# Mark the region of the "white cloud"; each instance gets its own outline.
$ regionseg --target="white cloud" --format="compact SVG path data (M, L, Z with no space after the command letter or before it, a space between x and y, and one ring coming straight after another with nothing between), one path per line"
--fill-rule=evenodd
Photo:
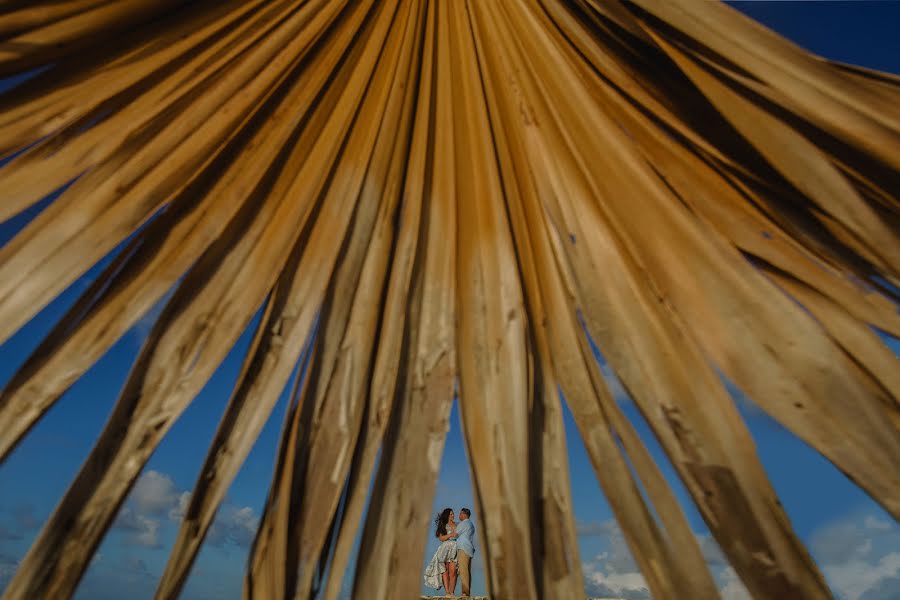
M838 600L892 600L900 598L900 527L882 515L870 512L854 514L827 524L811 535L809 547ZM582 565L588 595L624 598L649 598L649 591L633 560L621 530L615 520L597 522L579 522L576 529L581 537L600 538L604 549L593 560ZM703 554L719 586L723 600L750 600L751 596L713 538L708 534L695 534Z
M589 597L614 597L628 600L650 598L650 591L645 579L640 573L629 549L621 529L615 519L606 521L585 523L581 522L577 523L577 530L580 536L605 538L606 549L589 562L582 564L586 590ZM708 533L695 533L700 549L715 579L718 583L722 600L751 600L751 595L728 562L714 538Z
M189 505L191 497L191 492L185 491L178 495L176 503L168 512L169 519L175 522L179 522L183 519Z
M720 590L720 595L722 600L753 600L751 595L732 567L726 566L719 575L719 581L722 586Z
M651 597L645 580L637 568L618 523L614 520L589 523L578 523L577 528L580 536L596 536L606 538L606 550L597 555L592 561L582 565L587 595L594 597L614 597L628 599L645 599Z
M583 570L587 594L591 597L614 597L629 600L642 600L651 598L646 582L641 574L635 571L629 572L618 572L605 563L605 556L601 554L595 558L595 562L583 564Z
M160 536L163 523L159 517L173 510L179 501L179 495L174 482L169 476L154 470L149 470L141 475L133 488L128 500L117 516L114 527L125 532L127 541L131 544L148 548L162 548Z
M892 528L892 524L888 521L871 515L866 517L863 521L864 528L875 531L890 531Z
M860 600L897 600L900 596L900 577L891 577L883 579L877 584L864 593Z
M728 562L715 539L709 534L694 534L697 540L704 558L710 567L728 567Z
M164 516L174 523L179 523L184 517L191 499L191 492L178 489L170 476L150 469L138 479L128 500L117 517L114 527L126 533L126 541L131 544L151 548L162 548L161 538L166 527ZM252 544L260 519L252 507L240 507L226 502L221 505L215 519L208 532L206 542L221 549L230 543L246 549Z
M600 521L586 522L578 521L576 524L576 529L577 535L582 537L599 536L610 536L618 526L614 520L608 520L606 521Z
M900 552L893 552L882 557L873 563L861 560L854 560L844 564L824 565L823 570L826 576L841 598L848 600L861 600L869 591L874 589L886 580L900 577Z
M135 545L142 546L148 548L161 548L159 536L161 524L159 520L147 516L139 513L129 506L125 506L120 511L113 526L125 532L127 541Z
M242 507L226 504L220 508L207 536L207 541L212 545L222 547L229 541L240 547L248 548L252 543L259 524L259 518L251 507Z
M841 600L879 600L883 598L894 598L900 589L900 528L883 517L870 514L856 514L830 523L816 531L811 538L810 549L831 586Z
M178 502L179 494L173 481L169 476L154 470L150 470L140 476L130 496L140 514L157 516L165 514Z

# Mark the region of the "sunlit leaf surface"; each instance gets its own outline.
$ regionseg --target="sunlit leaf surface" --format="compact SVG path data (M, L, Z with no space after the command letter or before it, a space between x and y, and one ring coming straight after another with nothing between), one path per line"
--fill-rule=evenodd
M589 343L596 343L652 428L720 547L755 598L830 598L824 579L789 524L721 377L726 378L845 473L895 517L900 516L900 369L872 328L898 336L897 285L900 279L900 79L814 57L721 4L684 0L252 0L232 1L66 0L39 2L0 1L0 75L31 78L0 97L0 154L13 157L0 168L0 219L10 219L66 185L64 192L0 250L0 341L7 339L115 248L123 248L9 382L0 397L0 456L5 457L59 397L160 299L168 296L95 447L9 584L4 600L69 598L150 455L259 311L259 326L197 482L156 598L176 598L227 490L285 387L294 388L265 510L247 568L245 598L337 598L374 476L364 533L379 550L356 561L354 598L413 598L419 589L423 543L452 402L457 393L475 489L489 591L494 599L583 598L560 403L568 403L613 511L655 599L716 599L717 588L673 492L605 384Z

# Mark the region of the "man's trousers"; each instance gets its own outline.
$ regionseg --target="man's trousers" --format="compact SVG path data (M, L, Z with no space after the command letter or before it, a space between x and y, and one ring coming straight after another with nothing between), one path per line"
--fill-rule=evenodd
M472 557L468 555L465 551L458 550L457 555L459 578L462 587L461 591L463 596L470 596L471 578L470 566Z

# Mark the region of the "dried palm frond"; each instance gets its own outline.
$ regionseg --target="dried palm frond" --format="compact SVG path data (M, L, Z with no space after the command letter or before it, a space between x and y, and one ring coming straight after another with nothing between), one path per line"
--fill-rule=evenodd
M196 485L156 598L177 597L227 489L300 362L274 473L245 581L246 598L337 598L374 476L364 535L379 542L379 557L359 556L354 587L361 598L413 597L419 587L420 558L456 385L481 524L488 590L497 599L583 597L560 401L568 402L604 492L655 598L715 598L718 592L676 496L606 385L590 344L596 343L646 419L721 548L755 598L830 598L825 581L790 525L722 379L727 378L847 475L895 517L900 516L900 379L893 356L871 328L900 335L897 288L900 277L900 79L884 74L823 61L718 3L653 0L299 0L194 2L125 0L0 3L0 73L29 79L0 97L1 219L10 219L59 189L63 192L0 251L0 340L6 340L102 258L116 256L9 381L0 397L0 457L5 457L59 397L156 303L170 293L96 445L7 588L4 599L69 598L146 461L258 312L259 324Z

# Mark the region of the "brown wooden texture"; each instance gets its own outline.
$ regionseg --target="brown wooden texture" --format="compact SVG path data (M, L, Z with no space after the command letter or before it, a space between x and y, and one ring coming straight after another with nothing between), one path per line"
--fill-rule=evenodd
M358 558L354 594L376 598L414 598L419 593L421 556L452 404L457 396L474 488L489 593L496 599L583 598L561 406L566 401L615 516L655 598L716 598L716 586L676 497L602 377L590 343L596 343L650 426L732 566L755 598L830 598L823 577L792 529L721 378L726 376L774 418L821 453L896 517L900 517L900 382L896 361L872 329L900 335L900 78L815 57L721 4L688 0L302 0L200 2L121 0L0 3L0 75L34 75L0 99L0 174L0 219L10 219L60 189L62 193L0 250L0 341L5 341L104 257L117 253L0 392L0 458L4 460L47 410L157 302L165 302L96 445L10 582L3 600L57 599L71 596L142 468L259 310L260 317L236 385L208 452L156 597L176 598L229 486L285 387L294 387L265 510L249 560L245 598L337 598L357 534L378 540L379 553Z

